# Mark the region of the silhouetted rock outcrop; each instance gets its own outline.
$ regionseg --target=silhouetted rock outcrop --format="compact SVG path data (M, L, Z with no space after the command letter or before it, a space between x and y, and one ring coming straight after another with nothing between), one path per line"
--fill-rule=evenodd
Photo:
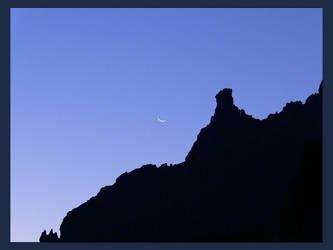
M61 224L59 241L79 241L83 242L110 241L143 241L147 242L160 241L166 242L187 241L250 241L255 242L270 241L322 241L322 235L322 110L322 82L318 92L308 97L305 103L299 102L288 102L280 113L271 114L264 120L255 119L234 105L231 89L224 89L216 95L217 106L209 124L201 130L192 148L186 157L185 162L171 166L164 164L159 167L150 164L121 175L112 186L103 187L97 195L68 213ZM43 231L40 241L51 238Z
M40 237L39 241L42 242L58 242L59 240L58 236L56 232L54 234L52 228L49 233L48 235L46 232L46 230L43 231Z

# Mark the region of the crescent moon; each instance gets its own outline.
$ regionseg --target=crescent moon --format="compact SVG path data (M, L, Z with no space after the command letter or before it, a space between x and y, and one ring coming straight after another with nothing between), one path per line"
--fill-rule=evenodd
M158 121L164 123L162 122L166 122L166 120L161 120L158 116L157 119Z

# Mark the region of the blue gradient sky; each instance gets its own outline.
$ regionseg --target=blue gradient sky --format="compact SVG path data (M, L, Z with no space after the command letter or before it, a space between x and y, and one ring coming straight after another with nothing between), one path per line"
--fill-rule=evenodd
M11 9L11 241L38 241L41 232L45 229L58 231L63 218L67 212L97 194L101 187L113 184L117 176L147 163L161 164L183 162L201 128L207 125L215 109L215 96L222 88L232 88L236 105L255 117L263 119L270 113L279 112L287 101L304 100L312 93L316 92L322 79L322 9ZM157 122L157 116L168 121L164 123Z

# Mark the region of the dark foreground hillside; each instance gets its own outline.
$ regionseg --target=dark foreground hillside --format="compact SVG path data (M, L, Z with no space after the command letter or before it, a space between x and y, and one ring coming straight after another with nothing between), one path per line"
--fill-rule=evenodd
M273 242L280 241L322 241L322 82L318 92L308 97L305 103L299 102L288 102L280 113L271 114L264 120L255 119L233 105L232 89L224 89L216 95L217 106L209 124L200 131L196 141L187 156L185 162L173 166L163 165L159 167L152 165L146 165L118 177L114 185L103 187L97 195L66 214L60 228L60 240L56 234L43 232L39 241L71 241L90 242L113 241L160 242L217 241Z

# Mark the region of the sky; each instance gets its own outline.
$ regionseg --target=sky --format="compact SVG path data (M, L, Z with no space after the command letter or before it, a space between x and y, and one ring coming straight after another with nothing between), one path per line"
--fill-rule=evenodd
M164 163L174 164L183 162L201 128L208 124L216 106L215 95L224 88L233 88L234 104L256 118L265 119L270 113L280 112L288 101L304 101L310 94L317 92L322 76L322 9L11 9L11 242L37 242L42 231L52 229L59 233L59 227L66 213L96 195L102 186L111 185L119 175L149 163L160 165ZM159 122L157 117L167 122Z

